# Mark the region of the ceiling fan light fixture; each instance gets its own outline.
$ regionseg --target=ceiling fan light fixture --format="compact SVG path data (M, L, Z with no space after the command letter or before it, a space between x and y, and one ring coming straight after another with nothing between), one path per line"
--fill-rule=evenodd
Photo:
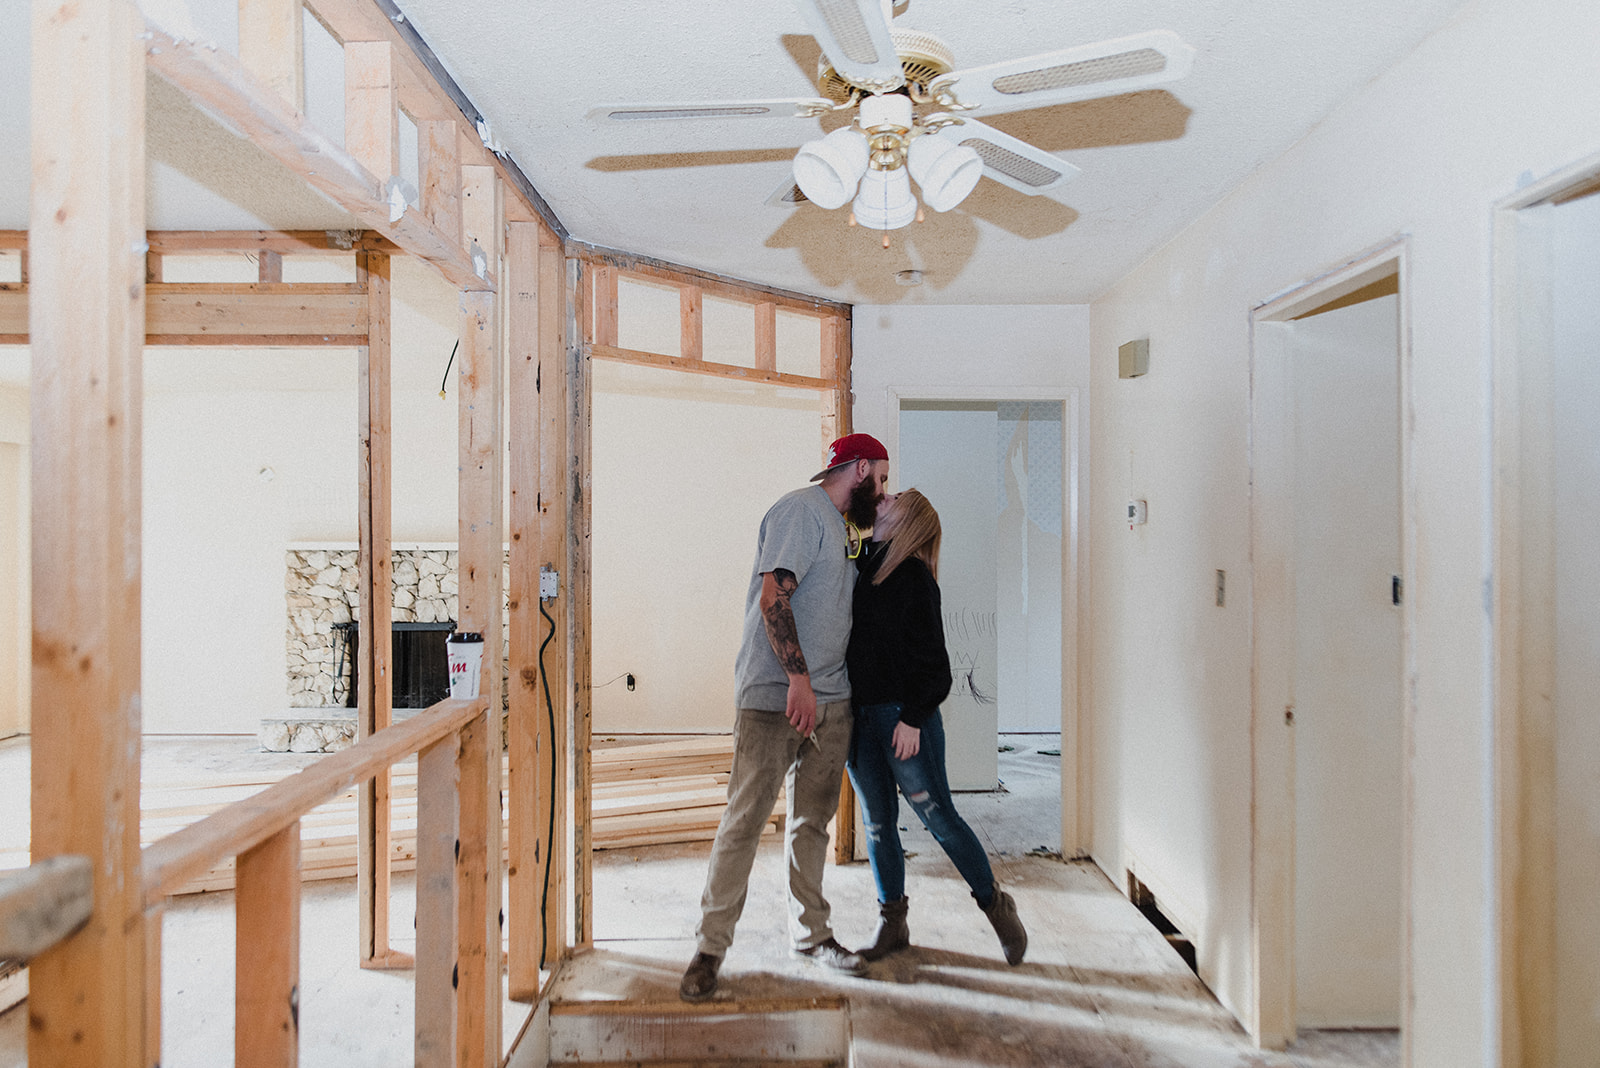
M918 136L910 145L907 155L907 167L922 192L924 204L936 211L943 212L958 206L975 187L983 172L983 160L974 149L936 135Z
M917 202L911 191L909 178L904 167L891 170L871 170L862 179L853 206L854 215L861 226L885 231L902 228L912 222L917 212Z
M821 207L832 210L849 202L868 167L869 151L866 138L852 127L843 127L822 138L805 143L795 158L793 168L795 182L807 199Z

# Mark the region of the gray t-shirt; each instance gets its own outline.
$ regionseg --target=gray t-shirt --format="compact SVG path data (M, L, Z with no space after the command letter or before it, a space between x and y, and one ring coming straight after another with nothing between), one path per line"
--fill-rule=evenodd
M813 485L785 495L769 509L760 526L757 551L747 595L742 642L736 662L736 694L738 707L772 711L786 710L788 678L770 644L760 606L762 574L781 569L793 572L799 583L790 601L801 646L818 703L848 700L850 689L844 657L850 637L855 566L848 558L845 521L822 487Z

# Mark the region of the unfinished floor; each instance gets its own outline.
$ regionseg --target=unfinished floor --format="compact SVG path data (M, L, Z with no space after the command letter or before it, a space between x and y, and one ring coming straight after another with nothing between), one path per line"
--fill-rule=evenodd
M988 848L998 876L1012 891L1032 937L1028 958L1017 968L1006 967L988 925L939 848L915 821L904 818L913 948L874 965L863 979L832 975L788 955L781 842L769 840L758 856L745 915L724 966L721 997L731 1000L828 996L848 999L854 1065L998 1066L1027 1065L1093 1068L1389 1068L1400 1063L1394 1032L1311 1032L1287 1053L1260 1052L1163 939L1091 862L1064 862L1046 849L1060 840L1054 736L1029 735L1004 738L1013 749L1000 755L1002 792L958 795L957 802ZM595 858L595 949L569 964L551 994L561 1000L675 1001L678 978L693 949L693 931L708 845L696 844L603 851ZM410 973L369 972L356 967L356 917L353 880L306 884L302 921L302 1065L382 1068L411 1061ZM163 1065L169 1068L232 1063L232 893L222 892L175 899L164 922ZM857 945L871 937L875 895L867 865L857 863L829 868L826 884L840 941ZM288 757L252 753L252 738L147 740L146 767ZM15 740L0 744L0 805L9 829L27 819L27 746ZM0 1015L0 1068L25 1065L25 1006ZM409 874L395 878L393 931L409 935L413 893ZM507 1004L508 1039L527 1009Z

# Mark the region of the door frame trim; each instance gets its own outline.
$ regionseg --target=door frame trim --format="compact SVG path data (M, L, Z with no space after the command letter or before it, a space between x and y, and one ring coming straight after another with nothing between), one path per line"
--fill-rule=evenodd
M1555 720L1550 695L1554 671L1554 533L1548 520L1554 509L1550 313L1546 234L1539 233L1537 217L1522 214L1600 181L1600 154L1593 154L1526 185L1492 206L1491 465L1492 559L1490 581L1492 651L1495 971L1499 1014L1498 1053L1503 1068L1548 1068L1556 1063L1554 1010L1555 970Z
M1087 484L1084 478L1087 444L1080 439L1085 428L1080 387L999 387L892 385L884 387L885 443L893 468L898 458L901 405L902 401L993 402L999 401L1060 402L1063 406L1063 545L1061 607L1062 736L1061 781L1061 853L1068 857L1088 854L1092 831L1091 730L1082 710L1088 707L1087 651L1082 645L1089 633L1081 618L1087 602L1082 593L1087 583L1087 546L1080 533ZM1076 757L1069 764L1067 753Z
M1292 652L1293 621L1292 516L1288 484L1289 377L1263 356L1257 335L1257 324L1286 321L1395 272L1399 277L1400 562L1403 588L1415 589L1416 527L1409 237L1400 233L1333 268L1285 288L1251 308L1249 324L1250 374L1249 428L1251 620L1251 961L1246 1026L1257 1046L1280 1050L1295 1038L1294 957L1294 742L1289 722L1293 699ZM1412 872L1414 807L1413 742L1416 673L1414 597L1404 597L1401 606L1402 686L1401 1031L1402 1064L1409 1064L1412 1000Z

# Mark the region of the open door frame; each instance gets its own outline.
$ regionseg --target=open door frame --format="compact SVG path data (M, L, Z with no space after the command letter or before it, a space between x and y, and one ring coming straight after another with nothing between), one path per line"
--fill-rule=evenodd
M1415 572L1416 540L1407 241L1398 236L1321 275L1303 281L1251 310L1250 445L1252 668L1251 916L1252 923L1251 993L1245 1025L1259 1048L1282 1049L1295 1038L1294 892L1295 804L1293 733L1293 511L1289 464L1291 380L1279 362L1264 358L1257 340L1257 323L1283 321L1351 293L1395 271L1400 278L1400 435L1402 580L1408 587ZM1411 758L1415 691L1414 608L1410 597L1401 606L1403 748L1402 793L1403 807L1401 1005L1402 1064L1410 1064L1411 999L1411 836L1414 788Z

